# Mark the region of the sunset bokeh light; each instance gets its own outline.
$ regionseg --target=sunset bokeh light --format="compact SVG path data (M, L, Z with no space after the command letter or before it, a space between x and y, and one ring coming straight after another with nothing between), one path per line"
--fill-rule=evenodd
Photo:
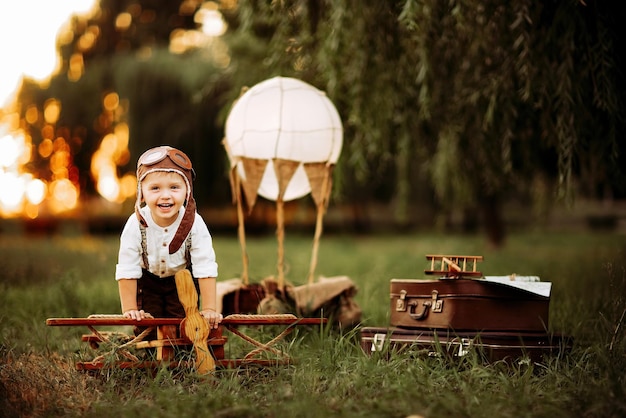
M43 82L58 69L59 62L57 48L57 36L66 26L71 16L89 13L93 8L97 0L64 0L60 1L38 0L19 2L0 2L0 51L2 58L2 76L0 80L0 107L4 108L10 104L24 76Z
M53 180L49 184L24 171L24 165L30 161L33 151L30 135L21 128L15 102L17 93L26 77L44 85L59 68L60 62L57 46L58 37L66 29L71 16L89 13L97 0L66 0L59 2L43 0L35 0L26 2L0 2L0 53L3 63L0 81L0 214L7 216L22 214L33 219L39 215L38 205L49 196L51 212L58 213L74 208L78 202L79 190L69 178L67 167L69 156L68 148L54 136L40 145L39 152L49 152ZM53 101L46 106L43 117L48 127L53 126L60 113L60 103ZM36 109L29 109L31 119L36 120L40 117Z
M74 163L74 154L82 145L85 127L57 125L64 107L60 99L50 98L42 105L17 103L17 95L26 79L46 88L52 76L65 75L70 82L79 81L85 72L84 54L93 48L101 35L99 26L85 23L100 10L97 0L33 0L25 2L0 2L0 54L2 61L0 83L0 217L25 217L33 219L45 214L53 216L70 212L81 205L81 184L93 181L100 198L117 205L133 198L136 191L135 173L119 174L119 167L127 165L131 157L129 150L129 127L126 120L129 104L127 99L120 98L115 91L104 91L100 105L101 113L93 123L100 135L98 147L91 157L90 171L87 175L79 172ZM196 47L209 51L218 65L228 66L230 57L223 43L217 40L227 28L215 1L195 0L181 3L180 14L194 14L195 29L173 31L170 38L170 52L178 55ZM122 12L115 19L116 29L122 32L129 29L141 10L141 4L133 5L134 13ZM71 44L76 44L74 53L63 63L58 47ZM41 179L27 166L36 159L45 164ZM72 21L80 21L85 30L79 35L73 32Z

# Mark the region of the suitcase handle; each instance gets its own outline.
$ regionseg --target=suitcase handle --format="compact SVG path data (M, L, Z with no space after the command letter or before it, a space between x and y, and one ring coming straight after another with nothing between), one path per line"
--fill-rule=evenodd
M417 302L413 302L409 303L409 314L412 319L416 320L420 320L425 319L427 315L430 307L432 306L432 302L430 301L426 301L424 302L423 303L423 309L421 313L417 314L415 312L416 309L418 304Z

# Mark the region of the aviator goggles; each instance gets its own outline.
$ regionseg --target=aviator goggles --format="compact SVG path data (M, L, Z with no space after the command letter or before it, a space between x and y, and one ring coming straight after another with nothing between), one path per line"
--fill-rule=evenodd
M163 161L167 156L173 162L181 168L185 170L191 170L192 174L195 176L191 161L186 154L179 150L168 146L161 146L148 150L142 154L138 160L137 166L151 166Z

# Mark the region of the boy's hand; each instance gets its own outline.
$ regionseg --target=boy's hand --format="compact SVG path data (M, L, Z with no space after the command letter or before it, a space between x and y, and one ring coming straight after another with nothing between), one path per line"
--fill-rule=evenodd
M153 318L151 314L146 312L143 310L132 310L132 309L123 313L124 318L133 319L139 321L140 321L145 318Z
M223 318L223 316L215 311L215 310L210 309L206 309L201 311L200 312L201 316L206 320L209 326L209 328L217 329L219 325Z

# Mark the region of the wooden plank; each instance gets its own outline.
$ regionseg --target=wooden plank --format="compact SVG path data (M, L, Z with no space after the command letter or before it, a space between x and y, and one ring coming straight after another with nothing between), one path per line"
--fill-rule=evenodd
M183 318L160 318L144 319L140 321L119 317L108 317L104 318L50 318L46 320L46 325L51 326L141 326L145 327L167 325L179 325Z
M482 272L478 271L462 271L458 272L452 271L441 271L437 270L433 271L429 270L425 270L423 274L430 275L444 275L449 272L451 277L460 277L458 276L467 277L475 277L479 278L483 276Z
M180 326L181 321L185 318L162 318L144 319L140 321L129 319L117 318L50 318L46 320L46 326L140 326L147 327L152 326L175 325ZM221 325L249 325L253 326L258 325L319 325L327 323L327 318L308 318L282 317L274 315L241 315L231 318L228 316L223 319Z
M191 341L185 338L178 338L174 339L170 339L159 341L160 340L148 341L142 341L133 345L137 348L144 348L161 346L166 345L172 346L185 345L190 345L193 343ZM103 341L97 336L93 334L85 334L81 336L81 341L91 343L99 343ZM224 337L214 338L210 337L207 341L209 345L223 345L227 342L228 338Z
M429 254L427 255L426 256L427 260L437 259L439 260L443 257L454 258L458 259L461 258L465 258L469 260L485 261L483 256L460 255L436 254L438 255Z
M78 371L96 371L108 368L132 369L136 368L155 369L166 366L170 368L189 367L193 367L194 363L187 361L170 361L172 362L146 361L135 362L127 361L122 361L111 364L106 364L103 362L78 362L74 365ZM216 366L223 368L233 368L251 365L272 366L290 364L294 363L294 359L254 359L250 360L242 359L215 359Z
M163 326L157 326L157 340L160 341L171 339L176 339L178 336L178 329L176 325L167 325ZM161 345L156 347L156 360L164 360L168 361L174 357L174 346Z

